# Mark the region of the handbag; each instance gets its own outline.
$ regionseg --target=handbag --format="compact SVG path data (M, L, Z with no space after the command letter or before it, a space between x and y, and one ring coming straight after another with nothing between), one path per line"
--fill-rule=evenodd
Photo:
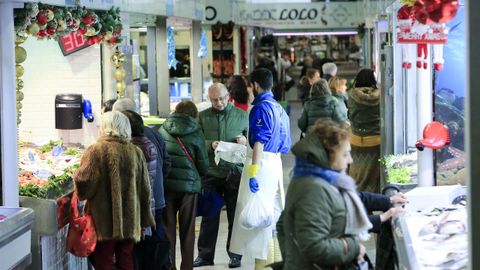
M204 216L208 217L217 215L221 210L224 204L224 199L217 192L211 191L207 189L202 189L202 192L198 195L197 199L196 216Z
M152 232L152 236L147 236L139 242L135 244L134 249L134 258L135 270L149 270L162 269L167 263L169 259L170 246L170 242L166 239L162 239L158 236L156 232Z
M67 236L67 251L78 257L87 257L95 250L97 239L97 237L92 217L85 210L82 217L79 213L78 206L78 197L74 191L70 203L70 223Z
M223 198L219 194L215 192L206 190L207 189L202 189L202 191L197 198L196 216L212 216L216 215L220 211L224 204ZM183 141L180 137L176 137L177 141L189 160L190 160L195 168L196 168L195 162L184 145Z

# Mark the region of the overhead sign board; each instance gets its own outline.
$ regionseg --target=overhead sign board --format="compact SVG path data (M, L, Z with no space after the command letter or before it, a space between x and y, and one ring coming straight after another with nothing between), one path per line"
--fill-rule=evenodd
M245 3L240 3L234 2L234 22L238 24L259 26L282 30L303 29L351 29L356 27L365 21L365 15L367 13L361 3L355 2L330 2L275 4L257 4L253 5Z

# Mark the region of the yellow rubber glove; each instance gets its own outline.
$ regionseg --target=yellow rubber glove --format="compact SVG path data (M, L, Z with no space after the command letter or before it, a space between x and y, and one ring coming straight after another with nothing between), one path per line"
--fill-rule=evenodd
M261 167L257 164L250 164L252 165L248 165L247 168L248 178L255 178L257 175L260 168Z

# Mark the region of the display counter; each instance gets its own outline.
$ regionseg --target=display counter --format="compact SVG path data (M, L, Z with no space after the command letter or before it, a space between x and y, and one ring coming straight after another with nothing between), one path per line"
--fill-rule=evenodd
M419 209L414 205L410 206L405 215L398 218L393 221L393 233L399 260L399 269L424 269L428 270L447 269L466 269L468 261L468 241L467 218L467 209L464 204L463 195L461 194L451 200L448 206L444 204L442 198L430 199L430 207ZM451 194L456 194L465 190L461 187L453 188ZM433 192L440 187L430 187ZM413 204L419 205L414 199ZM414 188L411 193L416 193ZM452 202L458 203L453 206ZM446 195L438 195L444 197ZM406 196L409 197L407 192Z
M32 223L34 219L34 213L32 209L24 208L18 208L0 207L0 269L24 269L31 263L32 257L30 246L32 236L31 231Z

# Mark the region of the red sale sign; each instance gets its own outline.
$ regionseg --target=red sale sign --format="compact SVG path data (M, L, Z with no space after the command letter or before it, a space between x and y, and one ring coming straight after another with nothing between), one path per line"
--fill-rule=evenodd
M89 46L84 38L82 34L77 34L77 32L73 32L69 34L61 37L60 36L59 43L60 47L64 56L66 56L84 48L89 47Z

